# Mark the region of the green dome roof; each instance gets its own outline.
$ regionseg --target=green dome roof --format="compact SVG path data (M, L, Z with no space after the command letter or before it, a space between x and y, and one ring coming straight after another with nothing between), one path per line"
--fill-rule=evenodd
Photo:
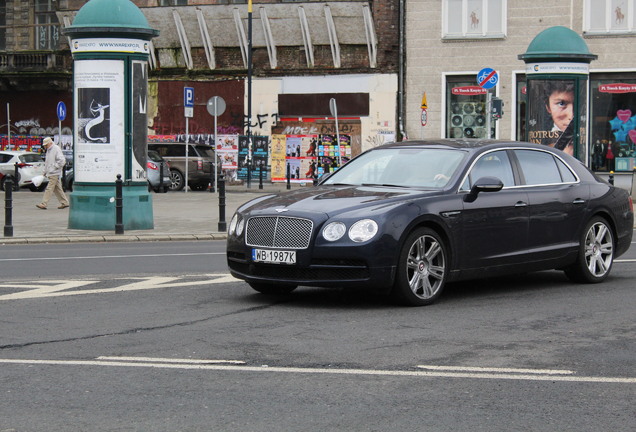
M78 11L71 26L65 29L65 34L76 35L81 34L108 33L129 34L140 35L157 36L159 32L149 26L147 19L140 9L131 0L90 0Z
M547 29L538 34L529 45L525 54L518 55L518 58L527 62L546 61L553 61L557 60L575 62L583 61L588 63L597 58L597 55L590 53L589 49L582 37L572 30L563 26L555 26Z

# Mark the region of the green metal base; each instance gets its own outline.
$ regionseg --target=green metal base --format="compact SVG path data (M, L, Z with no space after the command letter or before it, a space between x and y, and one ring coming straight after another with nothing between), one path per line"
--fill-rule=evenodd
M115 230L116 218L115 185L83 185L75 184L72 193L69 194L70 208L68 224L68 229L99 230ZM154 229L154 221L152 199L146 185L124 185L122 190L123 214L123 224L124 230L131 230Z

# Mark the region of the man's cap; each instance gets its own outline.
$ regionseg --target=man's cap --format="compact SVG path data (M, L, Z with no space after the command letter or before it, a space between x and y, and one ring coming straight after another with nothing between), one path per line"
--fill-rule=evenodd
M44 139L42 144L45 145L52 144L54 143L51 137L48 137L44 138Z

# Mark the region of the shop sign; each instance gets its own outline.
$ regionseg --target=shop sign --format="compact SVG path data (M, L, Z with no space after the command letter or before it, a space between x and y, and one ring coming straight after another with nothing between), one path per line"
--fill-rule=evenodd
M636 84L616 83L612 83L610 84L603 84L599 85L599 91L603 93L631 93L636 92Z
M480 95L487 94L487 90L479 86L465 86L461 87L456 87L452 88L451 92L453 95L466 96Z

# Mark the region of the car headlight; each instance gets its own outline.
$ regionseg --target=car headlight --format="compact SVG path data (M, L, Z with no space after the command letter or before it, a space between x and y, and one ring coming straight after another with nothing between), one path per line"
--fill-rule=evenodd
M332 222L324 227L322 234L324 238L328 241L336 241L343 237L346 232L346 226L341 222Z
M369 240L377 234L378 230L378 226L376 222L370 219L365 219L357 222L353 224L349 230L349 237L352 241L357 242L364 242Z
M235 233L236 227L238 223L238 213L235 213L232 218L230 224L229 223L228 234L231 235Z
M237 225L236 228L236 234L237 236L241 236L245 225L245 219L240 217Z

